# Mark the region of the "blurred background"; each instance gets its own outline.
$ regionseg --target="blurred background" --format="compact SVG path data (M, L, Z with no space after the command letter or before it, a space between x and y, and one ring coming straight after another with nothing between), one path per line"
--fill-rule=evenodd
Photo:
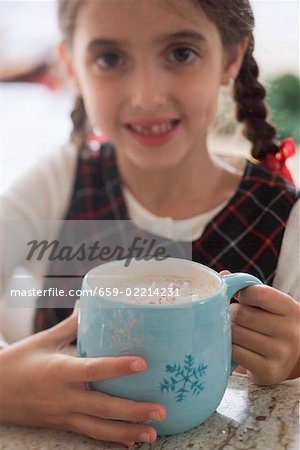
M1 178L0 192L7 188L20 173L25 170L44 154L67 142L71 126L69 115L72 105L72 95L56 63L55 54L55 47L60 38L56 20L56 0L0 0L0 174ZM299 4L297 0L251 0L256 18L256 50L255 54L261 69L261 79L266 85L268 92L267 100L272 114L272 122L278 129L278 139L293 136L298 145L298 155L288 162L295 178L299 183L300 103L299 62ZM250 145L242 138L230 111L232 106L220 99L220 111L215 128L212 133L210 146L213 150L219 152L228 152L237 151L247 153Z

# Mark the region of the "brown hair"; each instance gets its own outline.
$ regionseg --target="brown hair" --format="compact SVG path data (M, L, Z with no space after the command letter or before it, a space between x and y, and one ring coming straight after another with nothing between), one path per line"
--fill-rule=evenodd
M262 84L258 80L259 70L253 55L254 47L253 31L254 27L254 18L251 6L248 0L190 0L205 13L210 20L217 26L221 36L224 48L231 48L245 38L249 38L249 42L240 71L234 83L234 97L236 104L236 119L244 125L243 132L246 138L250 140L252 144L251 154L255 158L259 158L268 152L277 153L278 147L275 142L276 130L267 121L268 112L264 102L266 91ZM58 15L60 28L67 44L72 45L73 36L78 13L85 0L58 0ZM84 144L88 130L88 122L82 97L78 97L71 115L74 126L71 137L72 141L81 148Z

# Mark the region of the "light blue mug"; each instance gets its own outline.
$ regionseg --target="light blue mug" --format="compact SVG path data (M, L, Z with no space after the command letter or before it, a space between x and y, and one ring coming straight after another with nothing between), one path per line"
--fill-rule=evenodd
M78 335L78 352L80 357L93 357L127 355L138 355L144 357L148 366L145 372L103 381L90 383L90 389L137 401L160 402L166 409L167 417L162 423L152 422L159 435L168 435L186 431L200 424L214 413L222 399L227 385L229 376L235 366L231 359L231 323L229 309L230 300L238 290L262 282L250 274L237 273L223 276L203 265L183 259L169 258L163 261L147 260L132 260L127 268L122 261L114 261L94 268L84 277L80 305ZM134 278L171 276L192 277L209 286L212 292L207 298L174 304L134 304L127 296L125 290L116 296L106 295L100 287L106 285L109 278L111 286L118 286L118 281Z

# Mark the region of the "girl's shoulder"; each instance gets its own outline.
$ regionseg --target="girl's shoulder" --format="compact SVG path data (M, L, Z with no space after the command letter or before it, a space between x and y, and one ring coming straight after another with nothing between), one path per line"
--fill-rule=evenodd
M59 219L62 217L70 196L76 169L77 157L77 152L73 145L67 144L56 149L52 152L45 155L36 162L3 192L1 194L1 205L8 215L9 218L23 218L30 217L34 219Z
M241 184L251 186L252 189L260 189L266 193L268 192L273 195L277 192L282 194L287 195L296 200L300 197L300 192L299 188L289 180L285 178L275 171L268 168L259 163L247 159L243 176L241 180Z
M267 168L260 163L242 154L226 153L216 155L235 173L240 175L240 184L258 185L265 186L265 188L276 189L282 189L286 190L298 198L300 189L297 185L292 183L275 171Z

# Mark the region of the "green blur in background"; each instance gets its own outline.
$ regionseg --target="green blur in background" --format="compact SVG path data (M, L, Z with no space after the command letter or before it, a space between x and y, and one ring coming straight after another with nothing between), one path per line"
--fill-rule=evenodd
M279 140L289 137L293 138L298 145L300 142L300 79L296 76L287 74L270 80L268 84L266 102L271 114L271 122L277 130L277 136Z

